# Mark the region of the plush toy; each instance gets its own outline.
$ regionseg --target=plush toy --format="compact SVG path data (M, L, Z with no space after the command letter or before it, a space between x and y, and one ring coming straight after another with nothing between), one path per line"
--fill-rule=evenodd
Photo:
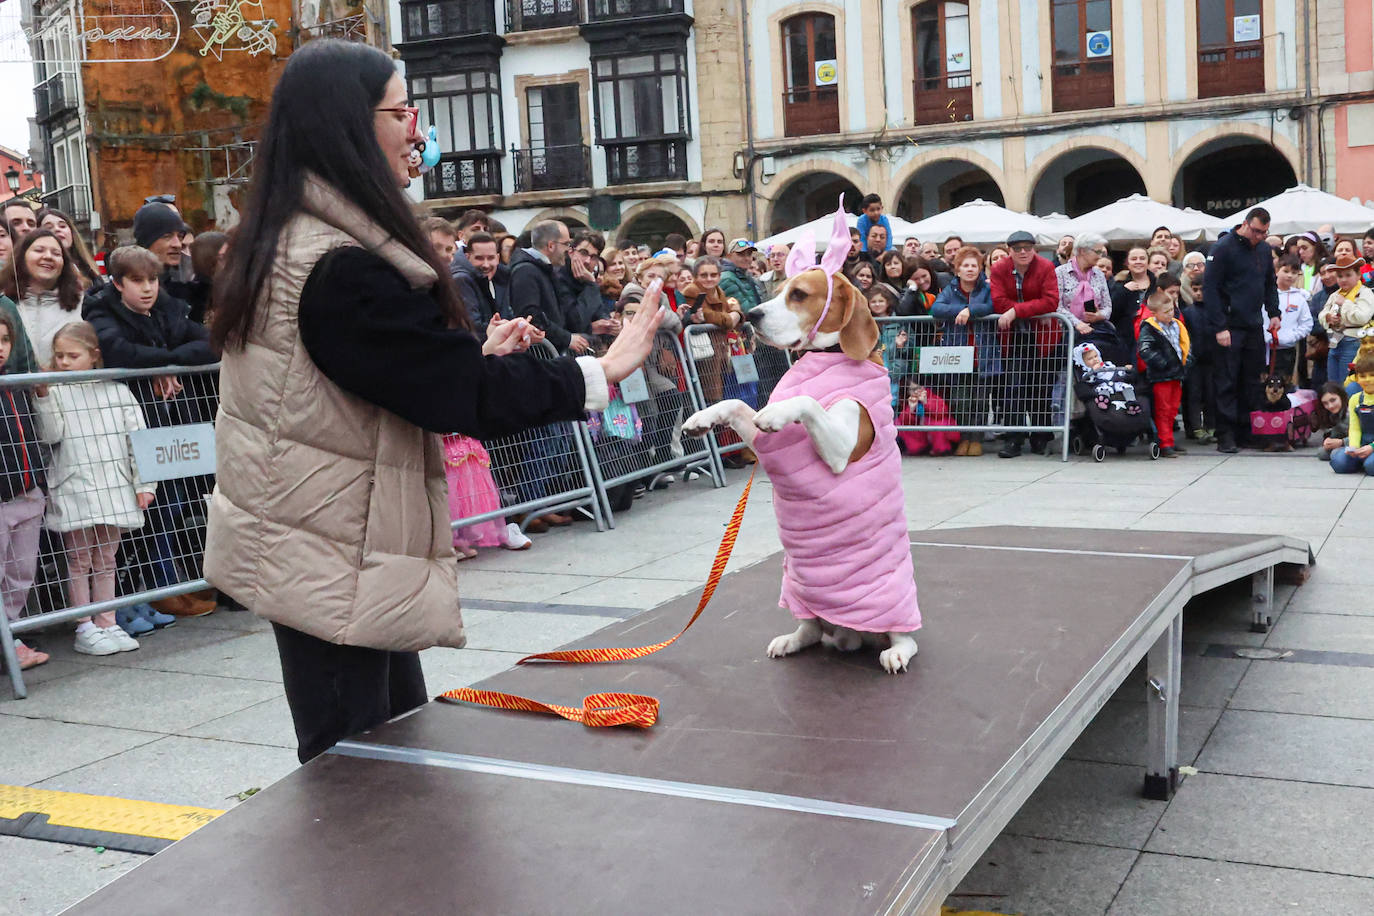
M426 144L422 139L416 143L408 155L408 174L411 179L419 178L422 174L423 154Z

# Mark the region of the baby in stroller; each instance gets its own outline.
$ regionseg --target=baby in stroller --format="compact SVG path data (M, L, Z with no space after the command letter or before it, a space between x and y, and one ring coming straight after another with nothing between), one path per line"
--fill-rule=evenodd
M1120 455L1141 436L1150 433L1152 427L1150 399L1134 367L1123 367L1104 360L1098 347L1092 343L1083 343L1074 348L1073 355L1075 370L1075 394L1085 408L1084 417L1076 422L1070 445L1076 455L1091 447L1094 460L1104 461L1106 448L1113 447ZM1158 446L1152 443L1150 449L1151 459L1159 457Z

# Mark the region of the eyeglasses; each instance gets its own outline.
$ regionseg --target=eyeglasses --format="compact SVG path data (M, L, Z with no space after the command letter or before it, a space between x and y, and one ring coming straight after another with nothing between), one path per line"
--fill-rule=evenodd
M1019 244L1012 245L1010 250L1013 252L1024 253L1033 251L1035 246L1031 243L1017 243Z
M418 132L418 120L419 108L410 106L396 106L392 107L380 107L374 110L381 112L403 113L408 115L409 121L408 129L411 134Z

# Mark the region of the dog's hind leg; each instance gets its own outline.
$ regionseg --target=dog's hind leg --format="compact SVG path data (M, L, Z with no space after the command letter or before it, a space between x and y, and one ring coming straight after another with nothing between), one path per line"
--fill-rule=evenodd
M818 618L808 618L800 621L799 626L793 632L776 637L769 644L767 648L767 655L774 658L796 653L802 649L820 642L823 633L821 622Z
M890 673L898 673L906 670L910 659L917 654L917 644L910 632L890 632L888 635L892 643L891 647L880 653L879 660L883 668Z
M863 637L860 632L841 626L835 626L833 633L829 634L828 642L839 651L850 652L857 650L863 645Z

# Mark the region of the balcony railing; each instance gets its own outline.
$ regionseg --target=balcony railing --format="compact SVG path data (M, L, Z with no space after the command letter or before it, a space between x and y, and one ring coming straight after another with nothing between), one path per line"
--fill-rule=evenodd
M1198 98L1210 98L1263 92L1265 88L1264 75L1264 49L1260 41L1204 48L1198 49Z
M507 22L509 32L527 31L579 25L582 20L582 0L506 0Z
M77 106L76 74L69 72L59 72L36 86L34 90L35 96L36 120L43 122L51 120L66 112L75 110Z
M485 152L483 153L445 154L434 168L424 176L424 189L426 198L489 195L498 195L502 194L501 185L500 152Z
M89 187L84 184L72 184L43 194L40 199L44 205L62 211L76 221L83 222L90 220L91 206Z
M618 184L660 181L687 180L686 148L687 140L683 138L670 139L602 141L606 151L607 183Z
M922 125L972 121L972 74L965 73L930 78L919 78L914 81L914 122Z
M515 193L591 187L591 151L589 147L581 144L520 149L512 147L515 179Z
M589 21L597 21L676 14L685 12L684 0L589 0L587 13Z
M413 41L443 37L455 37L482 34L495 34L497 30L494 0L403 0L402 9L404 41Z
M1070 62L1056 62L1053 69L1052 84L1052 105L1055 112L1112 108L1114 104L1114 87L1113 60L1107 59Z

